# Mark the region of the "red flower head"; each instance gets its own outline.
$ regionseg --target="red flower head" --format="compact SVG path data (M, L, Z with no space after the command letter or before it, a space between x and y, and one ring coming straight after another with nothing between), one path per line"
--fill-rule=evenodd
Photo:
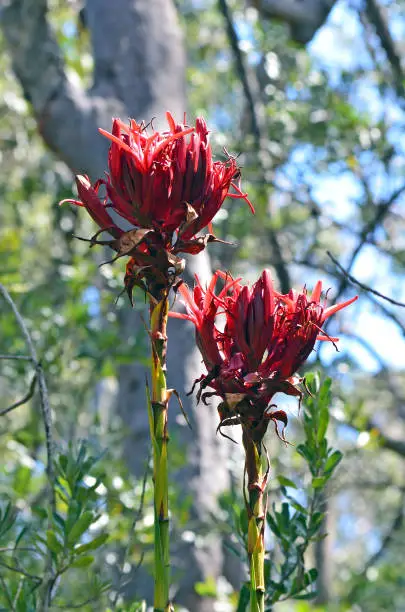
M339 339L329 337L321 329L325 320L334 313L355 301L357 297L340 304L327 308L321 302L321 282L317 283L310 298L305 288L301 294L291 291L285 296L274 290L269 270L265 270L257 282L251 287L241 285L240 279L234 280L219 270L215 273L207 289L203 289L198 279L192 293L183 283L179 289L187 309L186 315L172 312L171 316L191 320L195 325L197 342L208 372L198 380L200 387L198 398L204 400L213 395L218 395L223 400L220 409L221 425L250 422L259 437L263 435L269 420L287 422L287 415L281 410L271 411L271 398L279 391L301 398L302 393L296 386L300 379L293 376L298 368L305 362L313 348L317 339L335 343ZM219 277L224 280L224 288L218 294L214 291ZM202 393L207 387L211 387L215 391ZM218 326L223 317L223 329Z
M108 244L118 253L116 258L128 255L132 257L127 267L126 286L131 297L134 285L140 285L156 298L160 291L154 281L156 275L166 287L171 286L185 265L177 253L198 253L210 242L217 239L211 234L197 236L198 232L209 226L227 196L245 199L254 213L246 194L241 192L238 182L240 173L235 159L231 156L224 162L213 162L211 148L208 141L208 130L204 119L198 117L195 128L176 123L170 113L166 114L170 130L163 132L154 132L149 136L144 125L130 119L129 126L114 118L112 132L99 131L111 141L108 160L109 172L106 179L100 179L92 186L87 176L76 176L79 199L63 200L86 208L101 230L90 240L91 244ZM96 238L103 231L108 231L115 239L108 241L100 241ZM127 231L121 229L125 222L126 228L129 222L134 228Z

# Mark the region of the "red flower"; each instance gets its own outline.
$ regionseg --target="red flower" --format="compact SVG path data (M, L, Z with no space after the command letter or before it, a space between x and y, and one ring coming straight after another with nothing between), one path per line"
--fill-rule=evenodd
M251 287L241 285L240 279L235 280L218 270L214 275L207 289L203 289L198 279L192 292L183 284L179 289L187 309L186 314L172 312L170 316L191 320L195 325L197 342L208 373L198 380L201 384L198 398L206 387L210 387L215 391L202 394L203 401L212 395L219 395L223 401L220 412L222 424L233 424L248 414L259 423L264 420L281 420L285 425L288 419L283 411L268 411L272 397L279 391L300 397L302 393L296 386L300 379L293 377L297 370L307 359L317 339L336 343L339 339L329 337L321 329L325 320L334 313L354 302L357 297L340 304L327 308L321 302L321 282L317 283L310 298L305 288L301 294L292 290L285 296L274 290L269 270L265 270L257 282ZM218 278L224 279L224 287L219 293L214 294ZM224 320L223 332L218 325L222 316Z
M149 137L144 125L131 120L128 126L118 119L114 119L112 133L100 130L102 134L111 140L108 162L109 172L106 179L100 179L92 186L87 176L76 176L79 199L63 200L79 206L84 206L103 232L108 231L115 239L109 242L96 240L100 232L89 242L93 244L108 244L117 251L119 257L129 254L132 258L129 274L131 282L146 275L138 270L151 266L151 259L162 249L173 258L164 257L162 273L169 283L168 270L179 264L177 253L199 253L208 242L216 240L212 234L195 236L209 225L227 196L245 199L254 213L246 194L241 192L238 182L239 170L235 159L231 156L224 162L213 162L211 148L208 141L208 130L204 119L198 117L195 128L176 123L170 113L166 114L170 130L163 132L155 132ZM141 229L150 231L137 234L134 241L134 232ZM134 227L129 232L123 230L129 223ZM131 277L131 270L135 267L138 273ZM146 252L149 256L146 265L143 256Z

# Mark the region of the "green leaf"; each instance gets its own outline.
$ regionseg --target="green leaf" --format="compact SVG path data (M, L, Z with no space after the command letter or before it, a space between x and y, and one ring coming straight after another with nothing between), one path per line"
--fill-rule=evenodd
M81 514L82 506L78 501L74 499L70 499L69 503L69 507L65 524L65 535L67 535L72 529Z
M25 524L17 536L14 545L14 546L16 550L18 546L23 537L29 530L29 526Z
M71 563L71 567L77 568L81 568L90 566L93 562L94 561L94 557L90 555L88 556L83 556L76 559Z
M68 534L67 539L67 543L70 545L75 544L80 538L83 533L87 530L94 520L95 517L91 511L85 511L73 526Z
M308 600L312 599L316 597L317 593L316 591L313 591L309 593L305 593L301 595L293 595L293 598L297 600Z
M0 536L3 536L11 529L15 522L17 515L15 510L12 506L11 502L8 502L3 513L0 508Z
M248 584L244 583L241 588L238 603L236 610L236 612L247 612L250 599L250 589Z
M194 586L196 593L201 596L208 597L213 597L213 598L217 597L217 588L215 579L212 577L208 577L205 582L196 582Z
M298 515L294 523L295 528L298 535L303 537L306 538L307 536L307 526L305 517L302 515Z
M66 455L65 454L61 454L59 457L59 465L62 475L65 475L68 463L68 459Z
M282 511L280 516L280 520L282 520L283 527L283 531L289 531L290 519L290 508L288 503L284 502L282 504Z
M108 534L101 534L89 542L85 544L81 545L74 549L74 553L77 554L81 554L88 551L95 550L100 547L105 543L109 536Z
M316 489L321 488L324 486L328 479L326 476L321 476L323 477L316 477L312 479L312 487Z
M328 376L323 382L319 392L319 396L320 402L329 404L329 399L330 391L332 383L332 379Z
M39 506L35 505L36 506L32 506L32 512L40 518L42 519L46 519L47 517L47 511L43 508Z
M276 536L277 537L282 538L281 533L279 528L272 515L271 515L269 511L267 514L267 522L271 530Z
M307 444L301 444L297 446L297 451L310 465L315 458L315 456L313 450L308 447Z
M315 512L312 516L308 530L308 534L311 538L317 532L321 524L325 514L322 512Z
M265 585L269 584L269 583L271 579L271 575L272 563L269 559L265 559L264 562L264 571Z
M281 485L286 487L290 487L296 489L297 489L297 487L293 481L281 475L280 475L277 477L280 484Z
M229 550L236 556L241 559L244 559L245 556L242 550L242 547L235 544L227 540L228 541L224 541L224 547Z
M55 526L59 527L62 531L65 529L65 522L62 516L59 514L53 511L52 516Z
M329 456L325 464L324 469L325 472L331 472L335 469L342 459L343 455L340 451L336 450Z
M286 495L287 499L289 500L290 506L298 512L304 514L308 514L308 509L306 508L298 502L292 497L288 495Z
M313 395L317 395L320 384L320 380L319 373L317 372L310 372L305 375L306 384Z
M248 517L247 512L245 508L242 508L239 515L239 523L240 525L241 533L245 535L248 533Z
M315 568L311 568L306 574L308 585L314 583L318 576L318 570Z
M63 545L57 538L54 532L50 530L47 530L46 535L46 540L47 546L50 550L56 554L60 554L64 549Z
M325 406L321 408L319 416L319 422L317 434L317 442L319 443L324 439L329 423L329 411L328 406L325 405Z

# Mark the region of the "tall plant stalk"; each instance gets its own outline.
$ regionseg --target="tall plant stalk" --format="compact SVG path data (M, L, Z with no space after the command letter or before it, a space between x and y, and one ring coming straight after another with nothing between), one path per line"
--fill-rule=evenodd
M166 383L166 366L168 303L168 293L157 303L151 299L150 304L150 333L152 349L152 359L151 374L152 386L151 395L148 390L148 402L150 429L153 448L154 511L154 528L155 532L154 543L154 612L170 612L173 608L169 599L170 571L169 538L168 468L168 406L169 396Z
M254 440L250 428L243 426L243 443L245 451L245 472L247 491L245 495L246 508L248 516L248 538L247 549L250 566L250 612L264 612L265 583L264 578L264 562L265 552L264 543L265 511L264 492L267 480L267 472L263 470L262 453L262 442Z

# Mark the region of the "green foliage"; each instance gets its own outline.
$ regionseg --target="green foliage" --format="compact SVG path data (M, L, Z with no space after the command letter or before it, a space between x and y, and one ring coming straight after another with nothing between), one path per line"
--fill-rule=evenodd
M56 464L56 505L53 509L45 497L34 509L34 518L28 523L8 501L0 515L0 568L4 569L3 584L4 588L0 598L1 603L6 604L10 599L34 606L37 599L38 590L45 584L45 574L50 573L52 586L51 597L57 600L59 592L64 590L63 577L66 573L77 568L82 570L80 582L84 587L83 576L88 576L86 592L91 600L98 601L104 592L110 588L109 582L101 579L93 580L95 557L88 552L94 552L104 545L108 538L108 533L98 533L97 522L99 515L100 500L96 490L102 482L102 475L96 468L100 457L89 454L88 445L82 442L76 451L70 448L68 452L59 455ZM95 482L91 487L85 483L88 478L95 478Z

